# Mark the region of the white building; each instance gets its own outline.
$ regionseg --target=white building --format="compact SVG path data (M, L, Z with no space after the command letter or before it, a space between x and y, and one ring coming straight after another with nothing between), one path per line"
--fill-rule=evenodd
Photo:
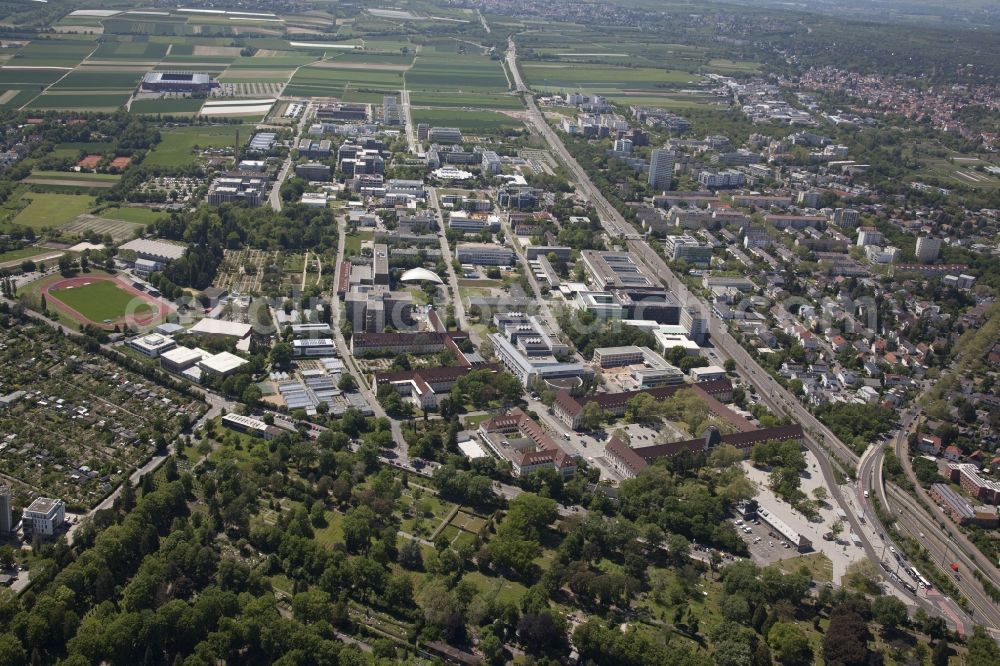
M150 358L158 358L162 353L173 349L176 345L175 341L169 337L157 334L149 334L149 335L133 337L125 343L128 347Z
M884 244L884 235L878 230L871 228L865 228L859 232L857 240L857 246L862 247L870 245L876 245L880 246Z
M24 510L22 516L22 524L25 532L45 536L53 536L63 523L65 515L65 505L62 500L40 497L34 500L31 505Z
M651 154L649 173L647 182L650 188L657 192L671 189L674 169L675 154L673 150L662 148L660 149L654 149Z
M698 382L721 379L724 379L727 375L726 371L722 367L709 365L704 367L693 368L689 371L689 375L693 381Z

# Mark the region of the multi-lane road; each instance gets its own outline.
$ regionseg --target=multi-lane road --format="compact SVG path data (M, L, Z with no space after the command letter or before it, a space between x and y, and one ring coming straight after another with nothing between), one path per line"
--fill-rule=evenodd
M865 552L873 562L881 561L877 550L884 550L883 543L874 543L867 537L857 516L851 511L837 484L830 458L834 456L842 468L853 471L861 461L856 454L842 442L789 392L770 376L730 334L725 323L713 313L705 302L691 293L660 257L606 200L546 121L524 82L517 66L516 46L511 38L508 45L507 62L518 92L524 94L529 125L545 139L550 149L566 166L579 190L596 208L609 237L624 240L627 248L638 256L654 274L659 276L684 307L695 307L707 321L712 344L723 357L731 358L771 411L791 417L803 427L807 447L817 456L825 480L835 501L846 511L852 531L861 537ZM980 585L970 576L956 579L956 584L973 606L979 610L977 622L1000 628L1000 614L993 603L983 604L987 598ZM940 608L951 624L962 630L969 629L963 613L953 601L942 597ZM911 505L910 512L915 523L925 522L929 530L934 521L922 513L919 507ZM933 532L939 535L940 526L935 526ZM895 488L891 492L902 492Z

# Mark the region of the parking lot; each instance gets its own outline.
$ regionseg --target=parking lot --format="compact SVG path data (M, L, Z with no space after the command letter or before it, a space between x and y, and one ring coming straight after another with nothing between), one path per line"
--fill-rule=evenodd
M829 558L833 566L833 581L837 585L851 563L866 558L864 550L850 539L850 527L846 522L838 541L824 541L823 535L832 530L834 524L839 520L834 503L830 500L819 506L819 522L812 522L786 502L775 496L768 486L768 472L754 468L749 462L744 462L748 477L756 484L759 492L756 498L761 505L794 530L811 541L814 552L821 552ZM800 554L793 548L785 548L767 534L772 531L763 523L759 526L753 526L751 534L741 533L748 541L753 559L762 563L769 563L794 557ZM815 456L806 450L807 475L801 479L801 491L812 498L814 489L824 484ZM754 545L753 540L759 536L762 540ZM774 546L769 545L774 540Z

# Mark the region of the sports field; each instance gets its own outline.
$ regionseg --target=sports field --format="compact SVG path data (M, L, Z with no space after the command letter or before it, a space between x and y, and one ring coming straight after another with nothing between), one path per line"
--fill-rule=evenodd
M75 195L51 193L26 193L22 199L31 202L12 219L13 224L32 228L37 230L61 226L88 210L94 201L94 197L83 195Z
M146 294L142 293L107 275L96 275L59 279L43 287L42 291L50 307L54 307L75 320L106 326L124 321L131 325L145 325L153 322L161 313L161 307Z

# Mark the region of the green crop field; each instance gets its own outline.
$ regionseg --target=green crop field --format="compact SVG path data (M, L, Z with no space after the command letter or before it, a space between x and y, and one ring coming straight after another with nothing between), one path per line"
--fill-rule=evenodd
M412 113L414 123L427 123L432 126L442 126L455 127L464 130L496 131L510 129L519 129L524 127L523 123L516 119L494 111L441 110L415 109Z
M66 71L56 70L46 70L14 69L2 68L0 72L0 88L8 88L13 87L17 88L31 86L37 90L56 81L64 75ZM16 59L8 62L8 66L17 65Z
M134 100L130 106L130 112L140 114L194 114L200 109L204 101L203 99L193 99L181 98L179 99L146 99Z
M126 103L129 97L129 92L100 94L96 93L84 94L46 94L40 95L30 102L27 108L40 110L49 109L88 110L114 111Z
M75 310L92 322L99 323L105 320L115 320L125 315L129 311L129 305L136 297L122 289L112 281L100 280L83 286L49 291L49 295L69 307ZM151 312L152 308L148 303L143 302L133 309L131 313L139 315Z
M285 96L321 96L342 97L346 88L365 91L388 92L397 91L403 87L403 79L402 72L375 71L360 69L339 69L324 67L307 66L299 69L292 78L284 92Z
M252 125L229 125L221 127L189 127L169 129L161 131L161 141L147 156L145 164L152 166L165 166L172 167L189 165L196 161L196 157L192 152L195 146L206 147L220 147L233 145L238 129L242 138L249 138L253 131Z
M701 77L682 71L647 68L628 68L600 65L589 65L585 67L569 64L542 64L535 62L521 64L522 73L528 84L540 90L578 89L594 92L610 92L632 90L641 90L645 91L680 87L694 81L699 81Z
M47 193L25 193L21 199L31 201L28 205L18 213L12 221L16 225L24 226L36 229L45 229L60 226L70 221L79 215L88 211L94 202L94 197L86 195L78 195Z
M50 90L54 91L69 90L93 91L114 90L131 90L137 85L142 75L141 72L96 71L90 70L78 69L69 73L53 85Z
M65 40L46 39L33 41L23 47L15 53L8 66L37 67L59 67L72 68L78 65L95 47L93 43Z
M146 61L161 60L166 54L168 45L155 43L141 42L103 42L98 47L90 59L102 60Z
M500 62L491 60L484 56L465 54L424 56L422 53L416 60L412 68L406 74L407 87L414 90L433 91L457 90L468 91L506 91L509 87Z
M27 89L7 88L17 92L13 97L8 98L7 101L0 105L3 108L19 108L31 101L35 97L39 94L37 89Z
M524 109L523 103L517 95L497 93L464 93L450 92L445 95L427 92L413 92L409 95L412 106L451 107L480 107L490 109Z

